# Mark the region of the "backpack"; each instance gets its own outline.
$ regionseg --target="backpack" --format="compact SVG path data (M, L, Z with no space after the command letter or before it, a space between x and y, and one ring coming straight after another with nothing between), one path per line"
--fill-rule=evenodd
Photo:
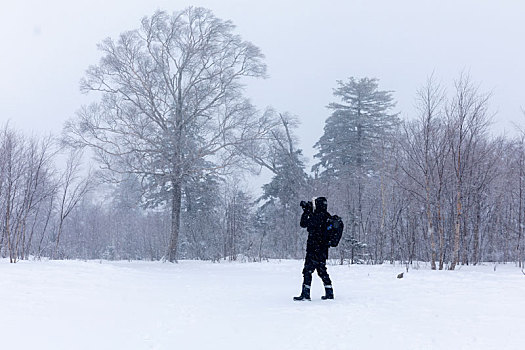
M333 247L337 247L342 236L343 231L344 227L344 224L342 220L339 216L335 215L331 216L327 219L327 226L328 240L329 246Z

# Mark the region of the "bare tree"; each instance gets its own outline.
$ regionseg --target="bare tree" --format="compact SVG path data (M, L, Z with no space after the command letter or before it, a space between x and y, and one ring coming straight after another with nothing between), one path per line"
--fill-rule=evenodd
M0 250L2 255L9 253L10 261L15 262L19 259L24 259L29 256L34 229L36 224L39 220L39 209L43 202L53 194L53 170L52 161L55 154L52 137L46 137L39 140L34 137L28 138L6 125L0 134L0 156L1 160L0 171L0 211L2 234L0 238Z
M176 262L179 233L181 204L183 185L188 177L199 177L211 172L218 172L230 165L239 162L239 149L266 132L266 119L256 117L256 111L243 96L242 77L264 77L266 68L262 55L258 48L233 33L234 27L231 22L218 19L209 10L191 7L171 15L158 11L153 16L144 18L140 29L124 32L117 41L107 39L98 47L104 56L98 65L89 68L81 84L82 92L102 92L101 102L80 109L77 118L65 124L66 142L81 147L88 146L93 149L103 168L118 173L130 173L140 176L143 184L147 186L150 197L157 197L155 203L164 202L171 208L171 236L165 259Z
M65 219L69 216L72 211L84 197L93 183L91 173L84 177L80 175L82 153L76 150L72 150L67 159L65 168L59 183L59 192L58 225L55 246L53 253L53 258L57 258L60 240L62 233Z
M2 161L2 170L1 168L2 181L1 190L3 206L2 215L2 224L3 228L1 244L4 252L7 249L11 263L16 262L17 258L16 249L16 239L17 227L19 224L19 216L20 200L24 179L25 170L24 153L24 138L7 126L3 130L1 135L2 143L1 147Z
M418 189L412 193L425 204L427 227L427 232L430 242L430 256L431 268L435 270L437 256L434 223L434 209L436 205L436 195L440 190L440 182L435 180L440 178L438 174L438 161L442 148L437 146L442 142L439 131L442 125L441 114L445 98L444 89L434 81L434 76L429 76L426 85L417 91L416 105L419 112L419 118L416 122L407 124L404 129L405 137L400 139L401 148L406 152L406 158L409 162L400 165L405 174L411 179L409 186L418 185L423 189L423 196ZM441 243L441 232L439 235Z
M40 209L43 203L49 198L54 195L55 187L52 179L54 175L53 161L57 152L56 147L54 147L54 137L48 136L39 140L35 138L29 139L26 144L25 165L26 163L24 194L20 214L20 223L18 226L16 250L21 259L25 259L29 254L33 237L35 225L39 220ZM30 232L27 232L28 228L28 220L32 215L33 221Z
M517 152L517 164L518 192L518 236L516 246L516 251L519 267L524 268L525 249L523 241L524 237L524 233L525 221L524 217L525 211L524 201L525 191L524 187L525 171L525 130L517 126L516 127L520 133L515 143L515 148ZM525 111L522 112L525 116Z
M475 265L480 262L481 254L480 255L481 229L482 225L487 225L482 221L483 209L486 206L490 188L495 179L503 174L502 164L501 160L504 153L508 150L503 139L499 138L492 140L483 138L476 142L469 179L469 196L472 197L472 213L469 218L472 222L472 248L468 243L464 244L465 250L463 261L469 261L468 253L472 252L472 263Z
M456 205L455 216L454 248L452 254L452 262L450 268L453 271L459 260L459 255L461 235L461 227L463 211L464 180L472 163L475 142L480 138L485 136L490 120L488 113L488 103L490 95L480 93L478 87L474 86L469 77L462 74L455 84L455 94L446 111L447 115L447 127L449 143L453 159L455 179L455 201Z

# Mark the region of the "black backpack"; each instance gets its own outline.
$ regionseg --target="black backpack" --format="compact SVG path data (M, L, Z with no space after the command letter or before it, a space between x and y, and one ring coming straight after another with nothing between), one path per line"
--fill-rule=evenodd
M343 231L344 227L344 224L342 220L339 216L335 215L331 216L327 219L327 227L328 241L330 246L333 247L337 247L342 236Z

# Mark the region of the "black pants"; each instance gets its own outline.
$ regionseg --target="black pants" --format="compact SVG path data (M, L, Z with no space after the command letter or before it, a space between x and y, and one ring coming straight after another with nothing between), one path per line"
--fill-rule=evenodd
M331 285L331 281L329 276L327 272L326 264L326 260L321 259L317 259L314 257L309 257L307 254L305 261L303 272L304 279L302 284L310 286L312 281L312 274L316 269L319 276L322 280L324 285Z

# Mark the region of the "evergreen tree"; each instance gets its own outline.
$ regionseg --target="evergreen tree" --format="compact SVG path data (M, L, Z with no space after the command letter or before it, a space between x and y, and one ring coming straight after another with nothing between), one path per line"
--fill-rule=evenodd
M321 175L333 177L352 176L356 174L369 175L377 169L379 157L378 150L382 150L382 143L386 136L392 133L395 127L399 122L397 115L389 112L395 105L390 91L384 91L378 90L377 79L364 78L357 80L352 77L346 82L338 81L338 86L334 91L334 96L339 97L343 103L330 103L328 107L333 111L331 115L327 120L324 129L324 133L315 146L320 151L314 156L321 161L314 166L314 170L322 170Z
M373 199L383 198L384 191L382 171L384 167L385 153L390 146L388 141L399 121L397 114L389 112L395 105L391 91L379 91L377 79L363 78L358 80L352 77L345 82L337 81L338 85L333 94L342 101L330 103L327 107L333 112L326 121L324 133L315 146L320 151L314 156L320 160L312 169L319 177L321 186L330 198L331 206L334 212L339 213L345 221L353 220L354 224L346 226L342 245L339 250L342 261L346 250L345 243L354 239L365 244L370 228L366 225L371 221L364 217L372 212L364 209L374 207Z
M272 133L273 137L268 146L267 158L259 160L259 164L267 164L267 168L271 170L274 175L271 181L263 186L263 195L260 199L267 200L265 212L273 212L267 223L270 234L270 240L276 240L284 256L297 258L302 255L304 238L299 226L301 211L299 204L309 194L308 181L308 176L305 171L305 167L302 157L302 150L296 147L296 141L292 132L297 123L295 119L286 114L280 114L281 124L280 128L275 128Z
M217 260L221 254L220 247L221 241L219 233L221 228L220 223L221 216L220 209L221 206L220 189L221 184L220 179L217 175L207 174L189 180L184 188L183 205L183 210L181 214L182 229L181 232L181 253L182 257L212 260Z
M278 155L276 167L275 166L276 171L271 181L263 186L263 199L267 199L271 197L278 198L282 205L286 208L297 207L301 197L301 194L304 193L307 185L307 175L304 170L304 163L300 158L302 154L302 150L287 152L283 150L284 152Z

